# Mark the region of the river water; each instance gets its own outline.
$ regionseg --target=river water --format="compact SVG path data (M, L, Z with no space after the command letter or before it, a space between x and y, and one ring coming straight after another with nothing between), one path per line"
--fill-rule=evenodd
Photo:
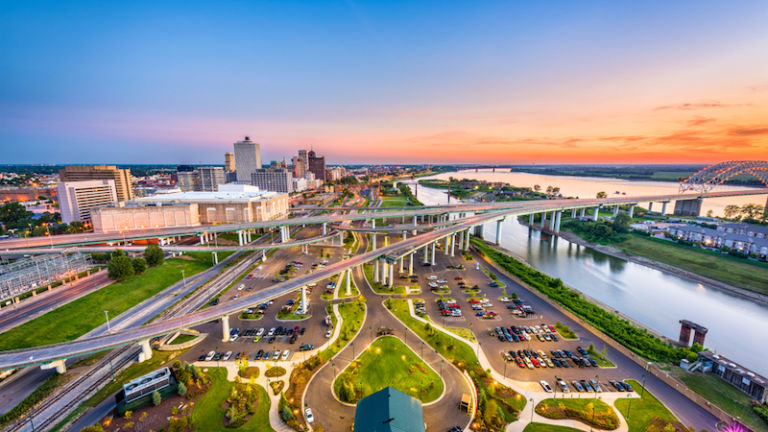
M566 284L603 303L644 325L674 340L679 336L679 319L688 319L709 328L705 343L706 347L737 361L763 375L768 377L768 366L764 360L768 355L768 346L762 341L768 332L768 308L693 281L621 259L615 258L524 226L517 222L516 218L507 218L502 225L501 246L515 256L522 258L535 268L552 276L561 278ZM597 191L624 192L629 196L667 193L672 189L677 190L677 183L644 182L576 177L555 177L521 173L476 172L472 171L441 174L433 178L473 178L507 182L517 186L530 186L534 184L559 186L564 196L594 197ZM426 205L445 204L447 200L444 191L419 186L417 198ZM494 241L495 227L494 221L485 227L484 236L488 240ZM705 199L704 208L720 209L731 202L708 204ZM757 201L753 196L732 201L737 204Z

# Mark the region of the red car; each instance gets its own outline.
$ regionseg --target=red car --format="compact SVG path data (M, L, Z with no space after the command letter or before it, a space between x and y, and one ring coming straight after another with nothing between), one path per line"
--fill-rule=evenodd
M463 280L463 277L461 276L457 276L453 279L458 280Z
M471 299L470 298L469 303L474 304L480 303L480 301L476 299Z

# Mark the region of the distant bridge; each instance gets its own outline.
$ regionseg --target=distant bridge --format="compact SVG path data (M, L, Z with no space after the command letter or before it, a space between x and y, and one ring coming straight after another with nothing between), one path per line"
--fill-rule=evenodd
M768 161L728 161L715 164L702 169L680 183L680 193L692 190L702 192L707 192L730 179L741 174L748 174L756 178L765 185L768 186Z

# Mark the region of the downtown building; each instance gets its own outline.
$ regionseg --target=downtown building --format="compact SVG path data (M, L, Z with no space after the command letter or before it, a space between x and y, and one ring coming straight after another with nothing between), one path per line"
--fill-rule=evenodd
M294 192L294 185L293 178L289 170L282 168L262 168L255 171L251 177L251 184L262 190L284 193L288 194Z
M96 180L112 180L114 185L118 201L126 201L134 198L132 187L130 169L119 169L114 165L103 165L85 166L75 165L73 166L65 166L65 168L59 171L59 180L62 182L72 182Z
M78 222L87 223L91 223L91 211L98 207L115 205L118 201L114 180L104 180L93 180L77 181L59 182L57 186L57 194L62 222L67 223Z
M244 140L234 143L234 164L236 168L236 180L238 183L251 184L251 175L258 169L262 168L262 164L259 144L252 141L247 135Z

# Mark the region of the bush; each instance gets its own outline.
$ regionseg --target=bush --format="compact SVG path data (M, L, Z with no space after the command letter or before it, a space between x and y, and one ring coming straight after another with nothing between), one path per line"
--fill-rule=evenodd
M144 258L139 257L132 260L132 266L136 275L141 274L146 270L146 262Z
M154 391L152 394L152 402L154 406L159 406L162 401L162 398L159 392L158 391Z
M124 255L118 255L113 256L110 260L108 266L108 277L113 280L122 281L131 278L134 274L134 268L131 259Z
M148 266L152 267L156 266L160 264L164 261L164 252L159 246L155 245L150 245L145 248L144 254L144 258Z
M187 388L185 384L180 382L179 384L178 382L177 392L179 396L184 396L187 392Z

